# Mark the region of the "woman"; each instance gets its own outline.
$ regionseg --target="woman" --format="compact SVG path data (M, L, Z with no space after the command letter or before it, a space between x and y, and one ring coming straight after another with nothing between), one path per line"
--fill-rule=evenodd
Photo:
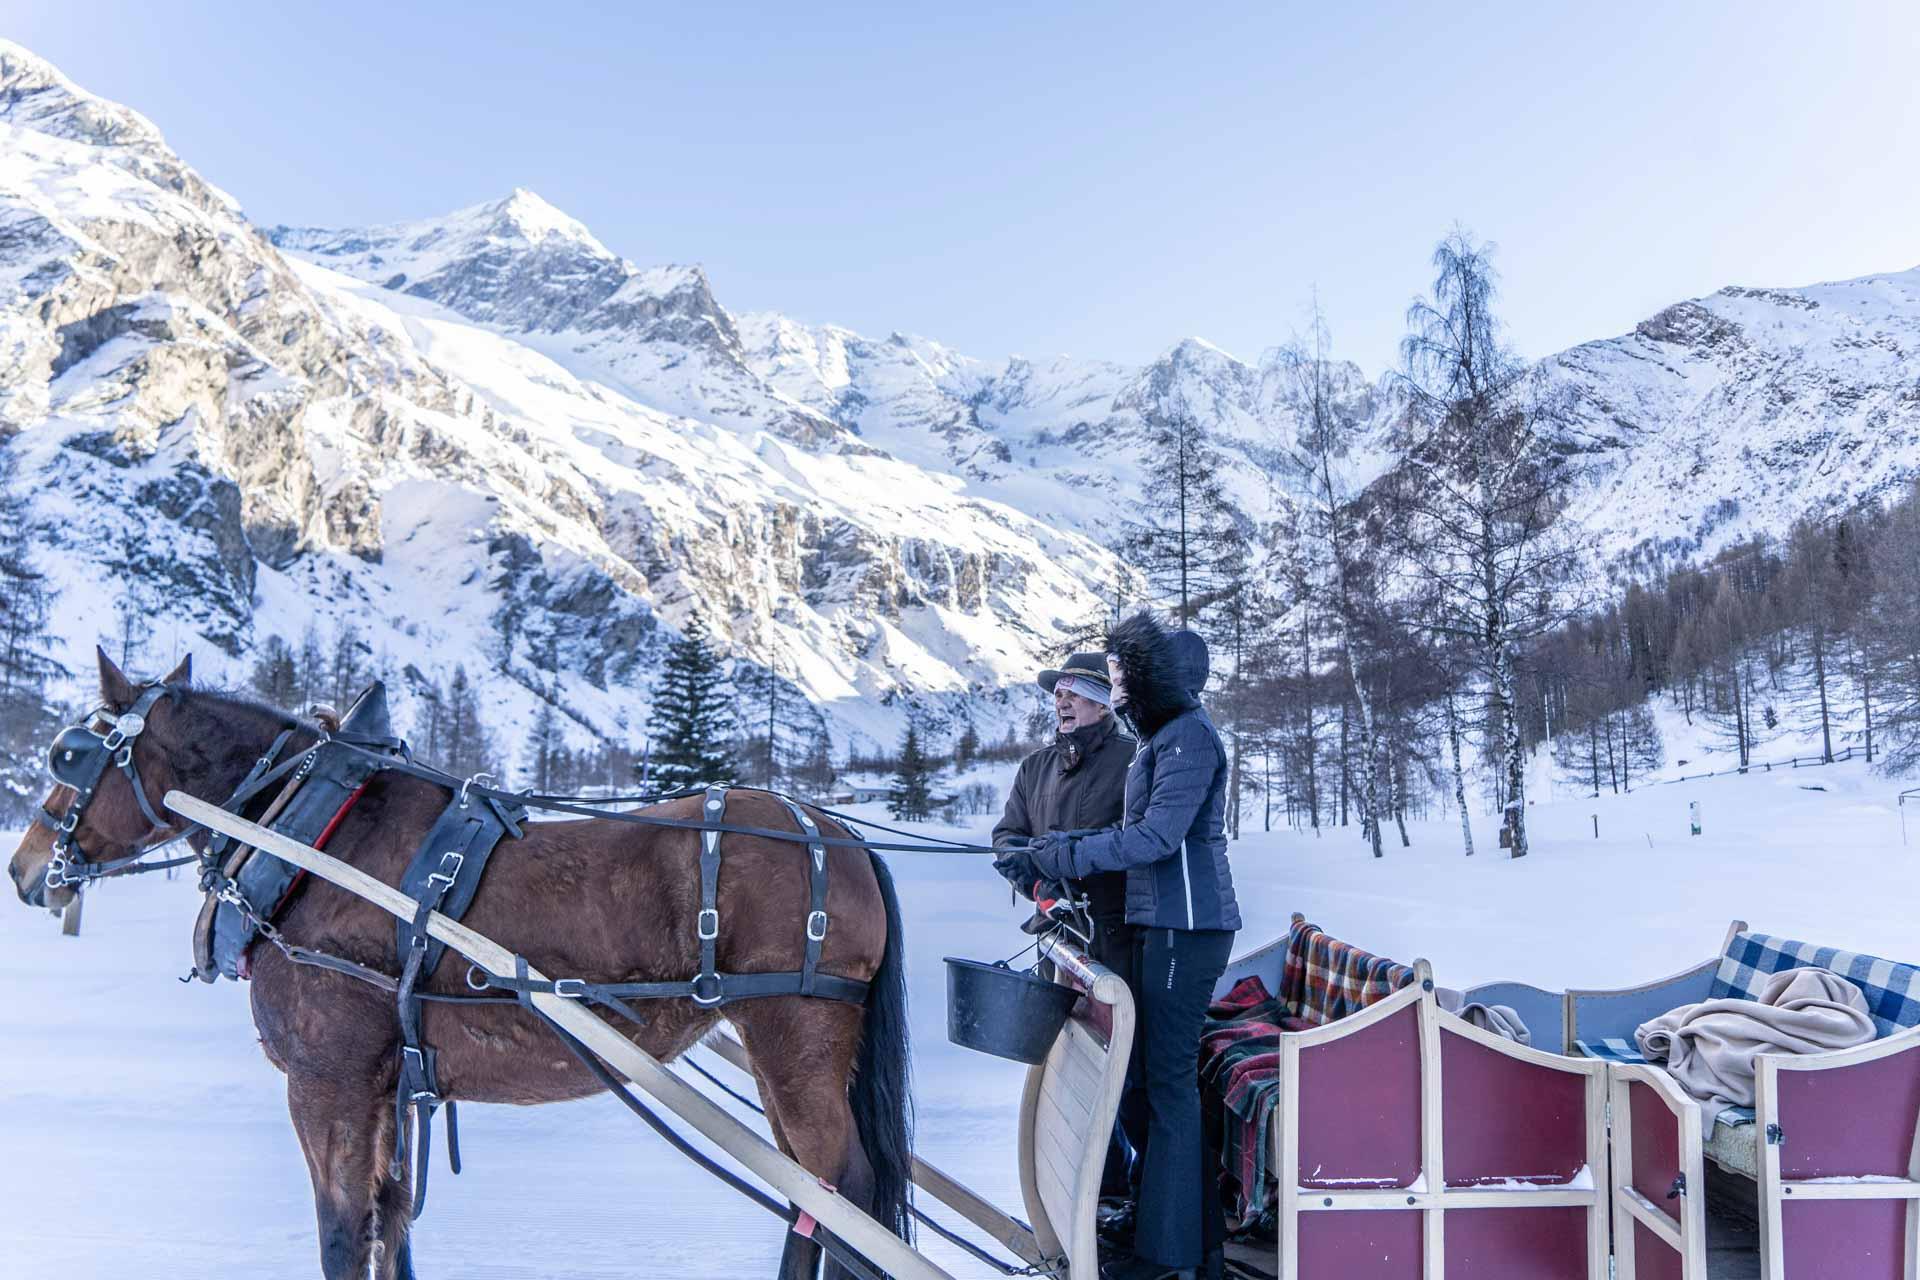
M1127 774L1123 825L1099 831L1053 833L996 858L996 866L1017 885L1082 878L1104 871L1126 871L1126 920L1136 928L1133 992L1138 1018L1133 1068L1144 1083L1148 1111L1132 1255L1102 1269L1115 1280L1191 1280L1203 1269L1217 1275L1225 1224L1204 1140L1197 1077L1199 1036L1212 992L1230 957L1233 935L1241 924L1226 854L1224 826L1228 761L1219 735L1195 696L1205 684L1208 662L1206 644L1190 630L1169 632L1144 611L1112 627L1106 640L1114 709L1140 742Z

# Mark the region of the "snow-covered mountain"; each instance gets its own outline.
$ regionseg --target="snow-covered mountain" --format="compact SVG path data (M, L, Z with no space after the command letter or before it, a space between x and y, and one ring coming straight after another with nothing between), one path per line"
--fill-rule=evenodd
M1669 307L1621 337L1579 346L1543 362L1542 372L1562 406L1568 444L1591 453L1590 481L1575 510L1601 554L1710 551L1753 533L1781 534L1800 516L1830 517L1890 496L1920 475L1920 269L1847 281L1792 289L1730 288Z
M124 597L241 663L266 635L353 622L396 671L470 669L509 725L550 697L587 733L637 732L661 644L698 612L741 663L774 668L848 734L890 739L908 705L971 709L987 724L1014 715L1033 666L1097 614L1116 565L1100 544L1152 479L1140 447L1147 418L1174 408L1198 416L1229 461L1229 490L1255 519L1273 512L1274 450L1292 434L1292 378L1279 350L1250 363L1189 338L1144 367L1081 359L979 361L918 336L871 337L774 313L732 314L698 266L638 267L530 191L440 217L363 229L255 228L232 200L193 173L138 114L85 93L27 50L0 41L0 412L48 561L64 586L60 623L73 646L114 630L112 600ZM1573 349L1541 364L1568 439L1596 464L1574 507L1603 558L1650 547L1700 549L1885 493L1920 471L1920 272L1796 290L1732 290L1665 310L1631 334ZM1387 442L1405 402L1394 379L1337 369L1341 409L1368 426L1360 477L1393 465Z
M363 272L382 253L380 232L356 250L301 238L311 262L283 255L228 199L179 162L147 120L83 92L19 46L0 45L0 407L43 557L63 589L57 621L70 653L115 627L114 601L129 598L162 626L160 645L208 643L238 665L265 637L352 622L395 671L446 672L458 661L484 680L500 724L513 724L547 696L593 732L638 731L660 644L698 611L740 660L776 670L849 731L890 738L908 699L980 698L983 720L1063 637L1095 615L1112 562L1096 544L973 492L962 478L895 459L768 387L741 361L739 335L697 271L641 271L609 255L584 230L524 193L443 224L434 245L407 240L403 264L373 284L317 261Z

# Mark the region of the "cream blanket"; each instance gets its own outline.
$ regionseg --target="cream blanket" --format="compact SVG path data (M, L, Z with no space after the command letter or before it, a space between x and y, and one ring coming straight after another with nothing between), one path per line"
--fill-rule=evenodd
M1755 1105L1755 1058L1762 1053L1807 1054L1844 1049L1871 1041L1877 1033L1862 992L1848 979L1820 967L1799 967L1768 976L1755 999L1720 998L1677 1008L1636 1028L1635 1040L1648 1061L1662 1063L1684 1090L1703 1104L1703 1133L1710 1134L1719 1113L1727 1107Z

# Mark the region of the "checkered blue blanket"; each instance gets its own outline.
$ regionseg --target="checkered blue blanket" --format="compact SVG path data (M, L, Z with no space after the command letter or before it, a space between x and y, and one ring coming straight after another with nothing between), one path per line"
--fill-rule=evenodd
M1790 968L1821 967L1844 976L1861 989L1880 1038L1920 1023L1920 967L1822 946L1754 933L1740 933L1730 942L1712 982L1708 999L1731 997L1754 999L1767 976Z
M1708 998L1756 999L1766 978L1787 968L1822 967L1848 978L1863 992L1880 1038L1920 1023L1920 967L1813 944L1743 931L1730 942L1711 983ZM1584 1056L1622 1063L1646 1062L1633 1039L1611 1038L1576 1041L1576 1050ZM1718 1114L1718 1123L1730 1125L1752 1124L1755 1117L1752 1108L1726 1108Z

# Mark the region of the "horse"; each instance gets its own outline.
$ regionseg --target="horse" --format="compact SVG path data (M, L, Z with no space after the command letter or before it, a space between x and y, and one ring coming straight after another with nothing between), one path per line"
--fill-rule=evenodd
M865 1004L793 995L738 1000L720 1009L688 998L647 1000L643 1024L617 1023L635 1045L670 1062L727 1018L741 1038L778 1149L905 1239L910 1235L911 1126L901 917L889 872L877 854L854 843L828 845L830 929L820 948L819 971L869 983ZM279 947L255 945L251 953L250 1010L267 1057L286 1077L289 1113L312 1177L323 1280L412 1280L412 1186L389 1161L400 1125L394 1102L401 1030L393 994L340 971L295 962ZM531 823L495 852L463 921L544 971L604 983L692 980L699 968L699 831L598 818ZM181 833L204 856L209 835L163 807L169 789L223 804L284 731L294 753L320 742L325 727L232 692L194 687L190 657L162 680L137 685L101 650L99 715L110 721L149 697L144 726L127 740L132 768L107 768L73 829L74 845L96 860L128 858ZM603 1091L603 1082L520 1003L428 1002L421 1022L423 1045L435 1051L442 1099L526 1105L576 1099ZM716 888L724 929L715 944L722 973L779 973L799 969L810 925L807 845L729 832ZM377 772L328 840L327 852L390 884L398 884L412 854L453 795L452 788L402 771ZM280 939L392 975L399 960L393 919L374 905L316 878L304 879L275 919ZM80 793L59 783L44 802L49 824L30 827L8 865L19 897L30 906L62 909L77 890L47 881L54 834ZM766 791L731 790L727 824L785 831L792 821L784 800ZM778 1280L812 1280L822 1260L819 1242L792 1230L781 1251ZM419 983L423 993L467 994L465 967L449 956ZM699 823L700 796L649 805L648 816ZM849 828L815 812L822 834L849 840ZM853 1274L829 1255L827 1280ZM243 804L243 813L265 807L265 792Z

